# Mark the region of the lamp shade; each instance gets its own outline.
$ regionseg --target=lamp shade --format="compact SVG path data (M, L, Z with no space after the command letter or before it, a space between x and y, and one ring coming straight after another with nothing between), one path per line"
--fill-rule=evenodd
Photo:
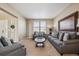
M77 24L77 27L79 27L79 24Z
M78 20L77 27L79 27L79 18Z

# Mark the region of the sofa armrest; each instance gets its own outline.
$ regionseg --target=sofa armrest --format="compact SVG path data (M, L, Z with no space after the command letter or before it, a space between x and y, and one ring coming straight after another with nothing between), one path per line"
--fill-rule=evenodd
M61 49L62 53L79 53L79 39L75 39L73 40L64 41L63 44L62 46L61 44Z
M65 45L72 44L79 44L79 39L75 39L73 40L63 41L64 46Z

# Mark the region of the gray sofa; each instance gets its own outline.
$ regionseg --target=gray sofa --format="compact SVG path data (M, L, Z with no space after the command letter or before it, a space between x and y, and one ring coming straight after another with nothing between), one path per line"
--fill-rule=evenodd
M76 38L76 36L75 32L58 32L59 33L54 36L55 35L48 35L48 39L51 44L52 44L61 55L66 54L75 54L73 53L79 54L79 39ZM60 37L60 33L64 33L62 37L62 39L66 39L64 40L60 40L59 35ZM68 36L64 38L64 37L66 33L68 33Z
M1 38L0 38L0 56L25 56L26 55L26 48L24 46L19 43L12 42L10 46L10 40L8 44L7 41L5 41L4 39L1 40ZM3 41L5 43L4 45L2 44ZM4 40L2 41L2 40ZM1 44L2 44L2 45Z

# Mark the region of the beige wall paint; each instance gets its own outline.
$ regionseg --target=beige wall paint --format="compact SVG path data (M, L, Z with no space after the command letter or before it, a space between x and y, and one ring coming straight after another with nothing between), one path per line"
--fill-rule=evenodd
M33 22L33 20L31 19L27 19L27 36L30 38L32 38L33 30L33 26L32 28ZM46 23L47 27L46 32L48 35L49 31L49 28L52 28L53 26L53 19L44 19L42 20L46 20L47 24Z
M33 20L28 20L28 37L31 38L32 38L32 34L33 32L32 28Z
M2 3L1 5L0 3L0 7L4 9L9 12L18 17L19 18L16 18L4 12L0 12L0 20L8 20L8 36L9 38L13 38L15 41L19 41L19 38L21 38L25 36L26 36L26 19L25 19L13 8L8 4L6 4ZM15 30L13 30L9 27L13 24L15 25ZM5 24L5 26L6 26L6 25Z
M54 20L52 19L48 19L46 20L47 22L47 30L46 28L47 32L46 31L47 35L49 32L49 28L53 28L54 22L53 24Z
M26 19L25 19L21 17L19 17L18 24L18 35L20 39L26 36L26 29L27 31L26 26Z
M67 16L75 12L75 11L79 11L79 3L74 3L76 4L71 4L66 8L58 15L57 16L56 18L55 16L54 22L54 26L58 31L58 21Z

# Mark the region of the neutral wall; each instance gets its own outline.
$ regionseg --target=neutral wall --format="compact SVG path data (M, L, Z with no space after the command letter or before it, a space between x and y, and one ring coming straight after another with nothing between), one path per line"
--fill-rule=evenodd
M19 18L16 18L6 13L5 12L1 14L0 12L0 20L3 20L1 19L5 20L9 20L9 27L10 27L11 24L14 24L16 26L14 31L15 31L16 32L11 32L14 30L12 30L9 28L8 28L9 32L9 35L7 36L14 35L13 37L17 37L15 39L15 41L19 41L19 38L21 38L25 36L26 36L26 19L23 18L25 17L23 17L13 8L8 4L3 3L1 4L0 2L0 7L9 12L18 17Z
M52 28L53 30L54 24L53 22L55 21L52 19L47 19L46 22L47 20L47 24L46 33L49 34L49 28Z
M77 11L79 11L79 4L75 3L77 4L71 4L66 8L58 15L55 17L54 22L54 26L58 31L58 21L67 16Z
M18 21L18 35L20 39L26 36L27 32L25 31L27 30L26 27L26 19L25 19L21 17L20 17Z

